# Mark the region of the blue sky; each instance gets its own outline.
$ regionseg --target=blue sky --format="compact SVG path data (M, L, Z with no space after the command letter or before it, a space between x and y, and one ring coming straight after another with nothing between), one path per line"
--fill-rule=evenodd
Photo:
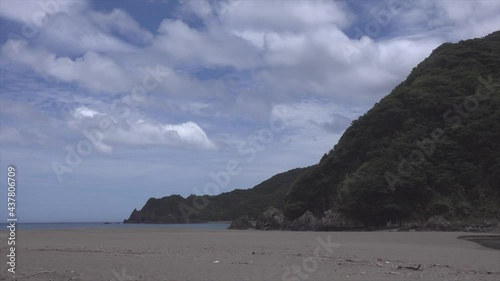
M79 221L122 221L135 208L141 208L148 198L177 194L186 195L229 191L236 188L249 188L279 172L316 163L324 153L331 149L351 122L365 112L403 80L416 65L442 43L484 36L500 28L500 1L252 1L246 0L224 1L65 1L61 0L17 1L1 0L0 5L0 167L5 176L8 164L14 164L18 170L18 218L26 222ZM203 190L213 179L210 175L225 171L228 163L237 163L240 172L229 177L229 183L215 191ZM6 201L6 185L2 182L1 201ZM6 210L2 209L0 216L6 218Z

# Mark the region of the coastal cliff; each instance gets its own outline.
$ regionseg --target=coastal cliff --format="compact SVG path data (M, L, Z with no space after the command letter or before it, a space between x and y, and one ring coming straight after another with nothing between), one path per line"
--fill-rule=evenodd
M190 218L192 222L215 220L232 220L246 215L252 220L258 218L257 229L327 230L360 229L396 225L400 227L454 230L478 230L494 228L500 215L500 89L500 31L482 38L443 44L411 71L408 77L371 109L352 123L338 142L316 165L279 174L251 189L234 191L208 197L210 206ZM151 198L140 211L134 210L126 223L186 223L177 206L197 198L174 195L160 199Z

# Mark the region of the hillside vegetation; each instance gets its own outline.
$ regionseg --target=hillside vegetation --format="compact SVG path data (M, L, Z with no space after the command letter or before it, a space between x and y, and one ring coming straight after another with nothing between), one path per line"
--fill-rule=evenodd
M151 197L140 211L134 210L128 219L123 222L129 223L178 223L195 222L218 221L229 221L246 215L252 219L255 219L269 207L282 208L284 203L284 195L294 180L309 168L298 168L276 175L250 189L243 190L238 189L215 196L204 196L207 201L199 196L192 195L186 198L179 195L173 195L157 199ZM205 208L197 208L192 202L209 202Z
M323 157L318 165L300 175L287 193L284 214L290 220L296 219L307 211L320 218L328 210L345 214L369 225L383 224L390 220L425 220L434 215L440 215L450 218L499 217L500 211L500 32L496 32L484 38L444 44L434 50L430 56L413 69L407 79L349 127L334 148Z
M262 229L319 229L326 230L385 225L389 221L426 221L433 216L433 224L444 224L442 217L455 220L465 220L479 218L500 218L500 31L486 37L441 45L426 59L413 69L408 77L364 115L352 122L339 141L316 165L279 174L251 189L234 191L215 196L208 196L210 205L191 217L191 221L230 220L247 215L253 220L270 207L276 207L263 214L259 223ZM135 209L127 222L155 223L162 222L185 222L178 206L184 203L190 206L196 197L181 198L178 194L160 199L151 198L140 212Z

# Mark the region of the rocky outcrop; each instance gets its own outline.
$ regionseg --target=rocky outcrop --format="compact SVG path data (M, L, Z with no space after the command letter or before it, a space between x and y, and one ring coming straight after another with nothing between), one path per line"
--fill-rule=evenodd
M499 223L498 219L492 218L486 219L479 219L463 221L449 221L450 225L447 230L451 231L472 232L499 232L500 228L498 228L498 223Z
M270 208L259 217L256 225L256 229L263 230L282 230L305 231L318 231L353 230L359 230L364 228L364 225L359 221L349 217L341 213L331 210L327 211L323 217L319 218L313 215L311 211L306 211L303 215L292 221L287 220L281 211L275 208Z
M254 228L261 230L275 230L286 229L287 225L287 223L283 214L283 212L273 207L269 207L263 214L259 216L257 220L256 227Z
M331 209L324 213L324 216L320 218L315 216L312 212L306 211L303 215L292 221L286 219L282 212L275 208L270 208L260 216L257 222L256 229L263 230L281 230L304 231L368 231L379 230L408 231L450 231L473 232L495 232L496 228L500 230L500 225L498 219L485 219L465 222L461 221L449 221L445 218L441 216L434 216L425 221L417 221L407 222L403 224L388 224L387 226L375 227L363 224L362 222L343 213Z
M249 216L243 216L233 221L232 220L230 227L229 225L228 229L240 230L244 230L248 229L253 228L253 224L250 221L248 217Z
M344 230L348 230L361 229L365 227L362 222L342 213L335 211L331 209L324 213L324 217L322 218L318 224L318 230L325 231Z
M298 218L290 223L290 227L289 228L290 230L301 231L312 231L316 230L319 226L320 220L313 215L311 211L306 211L303 215Z
M453 230L452 225L452 224L443 217L441 216L432 216L434 217L429 218L425 225L425 228L430 230L449 231Z

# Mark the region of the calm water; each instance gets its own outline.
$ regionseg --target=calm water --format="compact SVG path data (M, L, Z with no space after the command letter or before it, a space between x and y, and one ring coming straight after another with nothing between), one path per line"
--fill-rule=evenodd
M191 224L126 224L120 223L104 224L103 222L67 223L21 223L17 222L16 225L16 229L22 230L41 229L75 229L98 228L104 228L102 229L111 228L115 229L118 228L165 228L188 229L226 229L231 223L213 223ZM0 223L0 231L6 231L8 224L4 223Z

